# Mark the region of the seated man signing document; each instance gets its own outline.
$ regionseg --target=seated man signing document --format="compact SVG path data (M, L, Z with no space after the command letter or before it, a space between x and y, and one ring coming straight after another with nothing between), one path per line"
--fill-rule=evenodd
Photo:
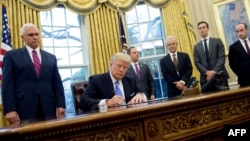
M147 101L146 97L137 86L136 81L135 79L131 77L125 76L126 72L130 65L131 61L130 57L126 54L120 52L113 55L110 61L110 63L109 67L110 71L106 73L90 76L88 86L86 90L82 95L80 101L80 107L83 111L94 110L99 109L99 108L104 106L109 107L119 106L125 104L125 103L130 104L138 103Z

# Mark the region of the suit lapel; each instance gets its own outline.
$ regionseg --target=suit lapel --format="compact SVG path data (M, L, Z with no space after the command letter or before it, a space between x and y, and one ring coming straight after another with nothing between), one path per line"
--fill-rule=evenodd
M43 74L43 72L49 72L45 69L47 68L46 65L47 65L49 60L48 59L50 58L46 57L46 56L45 52L42 50L40 50L41 58L41 63L40 76L44 75Z
M242 44L241 43L239 39L237 42L237 46L240 46L239 51L242 53L239 53L245 56L245 57L249 57L249 56L246 51Z
M131 88L129 86L128 81L127 81L124 79L122 79L123 86L124 92L124 96L127 97L130 95L129 92L129 91Z
M109 97L113 97L115 94L114 85L110 76L110 73L109 72L105 74L104 77L104 82L102 83L107 83L107 87L103 88L106 89L107 93Z
M31 73L35 76L35 71L32 60L29 54L27 49L25 48L27 47L23 47L20 51L22 57L24 61L27 65L28 67L28 71L29 69Z
M198 48L197 49L200 54L200 56L205 56L200 59L202 63L203 62L206 62L206 55L204 49L203 43L202 42L204 41L200 41L198 44ZM209 52L209 54L210 54L210 53Z

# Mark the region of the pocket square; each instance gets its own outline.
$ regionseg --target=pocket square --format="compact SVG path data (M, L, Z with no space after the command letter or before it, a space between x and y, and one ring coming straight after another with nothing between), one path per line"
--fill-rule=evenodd
M130 96L134 96L135 95L134 91L131 95L130 93Z

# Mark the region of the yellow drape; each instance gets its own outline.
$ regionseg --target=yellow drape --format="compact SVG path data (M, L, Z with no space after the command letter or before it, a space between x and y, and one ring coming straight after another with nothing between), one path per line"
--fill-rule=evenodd
M10 30L11 36L12 45L14 49L22 47L24 44L20 36L20 29L23 24L28 23L32 23L38 26L39 30L40 28L41 30L40 17L39 11L34 10L31 8L25 5L20 1L22 0L5 0L4 3L5 7L6 5L8 21Z
M87 18L88 32L89 38L90 56L91 72L92 74L96 74L106 72L109 68L109 61L112 55L115 53L120 51L120 42L118 26L118 16L117 12L110 9L106 6L102 5L98 10L93 13L86 16Z
M162 9L163 23L166 35L172 35L177 37L179 42L178 49L180 51L188 53L190 57L192 63L193 69L193 75L197 78L199 78L199 74L194 64L193 55L193 46L195 45L196 39L195 35L193 31L193 28L190 21L191 21L190 17L188 15L189 12L185 0L172 0L171 2L164 7Z

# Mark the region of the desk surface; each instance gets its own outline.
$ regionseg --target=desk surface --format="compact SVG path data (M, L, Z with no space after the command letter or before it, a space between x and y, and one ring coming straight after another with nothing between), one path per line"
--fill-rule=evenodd
M7 127L0 129L0 138L7 138L11 140L34 140L41 139L45 140L53 138L60 140L76 139L80 137L87 140L91 137L99 138L104 138L104 135L110 134L110 137L117 141L119 133L123 135L125 131L127 134L119 137L132 137L136 140L166 140L170 138L180 139L183 138L195 138L194 134L197 132L201 133L204 132L208 133L222 129L224 124L238 123L246 121L250 118L250 87L245 87L247 88L234 89L212 93L192 95L167 99L161 99L144 103L130 105L126 105L118 107L110 108L105 111L97 111L87 112L77 115L68 115L63 119L34 122L25 121L20 124ZM116 130L120 128L120 133ZM133 134L137 134L136 138Z

